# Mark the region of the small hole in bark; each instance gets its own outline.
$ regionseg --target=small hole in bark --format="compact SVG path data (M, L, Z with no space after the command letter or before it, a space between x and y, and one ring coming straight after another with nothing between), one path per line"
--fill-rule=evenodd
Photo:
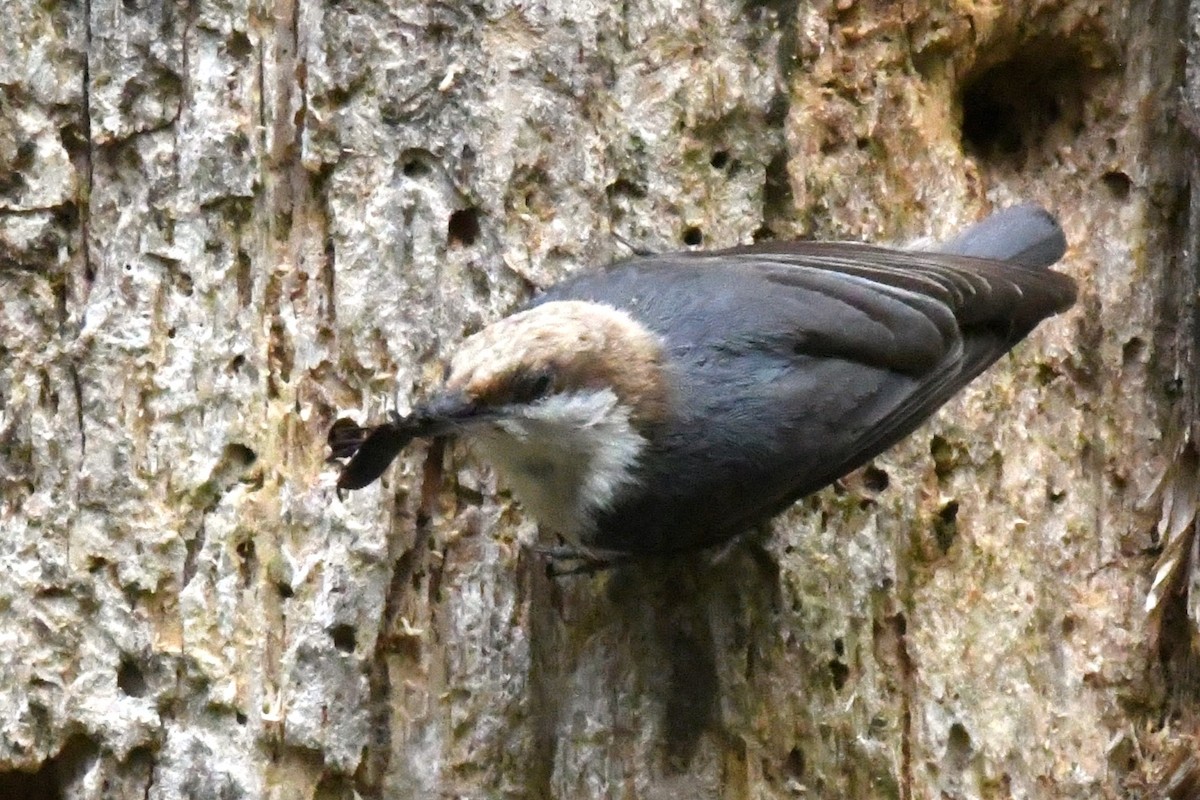
M405 162L402 166L402 171L405 176L412 178L423 176L429 174L429 167L417 159L412 159Z
M449 219L447 229L449 243L453 245L470 246L475 242L480 234L479 211L473 207L453 212Z
M436 162L435 156L427 150L419 148L411 148L400 155L400 167L404 176L415 179L427 176L433 171L433 166Z
M953 723L948 732L946 751L948 764L952 770L959 771L965 769L973 753L973 746L970 735L961 723Z
M254 464L257 459L257 455L254 450L249 447L239 443L231 443L224 448L223 455L223 459L228 463L235 464L242 467L248 467Z
M1113 198L1122 201L1127 200L1130 194L1132 187L1132 180L1127 174L1121 171L1110 171L1105 173L1101 177L1101 181Z
M340 651L348 653L352 653L356 647L356 630L354 626L347 624L339 624L330 629L329 633L333 642L335 647Z
M792 778L799 779L803 777L806 769L806 761L803 753L798 747L792 749L789 753L784 763L784 769Z
M934 531L938 546L942 553L946 554L952 545L957 535L956 519L960 504L956 501L950 501L939 510L937 519L934 526Z
M227 49L230 55L237 59L243 59L250 55L253 49L251 41L246 33L241 31L235 31L227 38Z
M75 123L69 123L59 128L60 142L71 158L87 156L89 144L81 126Z
M715 169L723 169L728 165L730 160L729 153L724 150L719 150L714 152L710 160L711 166Z
M701 244L703 240L703 235L701 229L695 226L690 226L683 231L682 240L685 245L692 246L697 246Z
M236 552L239 558L238 568L243 588L248 588L251 584L257 570L257 558L255 545L252 540L247 539L239 543L236 547Z
M143 673L136 663L130 659L122 659L117 675L117 683L122 692L128 696L136 698L144 697L148 691L148 685Z
M1045 386L1050 384L1053 380L1059 376L1059 372L1054 366L1045 363L1041 363L1036 366L1035 380L1039 386Z
M1128 366L1139 361L1145 349L1145 342L1139 337L1134 336L1127 340L1122 347L1122 357L1124 365Z
M151 774L155 765L154 753L150 747L142 745L132 749L124 761L125 775L143 776L142 784L148 786Z
M606 187L606 192L610 199L621 196L625 196L637 199L645 198L647 193L646 187L632 180L623 177L617 179Z
M943 437L935 434L930 441L930 453L933 460L935 473L939 481L945 481L953 471L955 455L954 449L950 442Z
M868 465L863 472L863 478L864 486L870 491L876 493L882 492L888 488L890 480L889 476L887 472L873 465Z
M849 668L842 662L838 660L830 660L829 667L833 688L839 691L843 688L849 676Z

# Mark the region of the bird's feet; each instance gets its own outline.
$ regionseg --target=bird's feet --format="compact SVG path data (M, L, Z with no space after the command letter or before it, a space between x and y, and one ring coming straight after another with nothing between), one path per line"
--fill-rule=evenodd
M534 553L546 561L546 576L553 579L577 575L590 575L610 569L632 561L632 555L611 551L599 551L575 545L534 545L532 549Z

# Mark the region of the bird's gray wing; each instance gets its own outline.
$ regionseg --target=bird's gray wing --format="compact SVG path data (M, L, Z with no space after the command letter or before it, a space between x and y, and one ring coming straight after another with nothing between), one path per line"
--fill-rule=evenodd
M797 342L796 353L844 359L864 367L881 367L919 380L847 450L841 474L859 465L910 432L966 384L1019 342L1042 320L1071 306L1075 298L1075 284L1069 277L1042 268L948 254L918 253L842 244L807 247L802 255L777 254L769 265L758 254L734 255L735 262L745 259L749 270L760 272L767 282L785 289L816 289L824 296L821 305L834 303L843 322L824 327L814 342ZM855 318L872 321L860 327Z

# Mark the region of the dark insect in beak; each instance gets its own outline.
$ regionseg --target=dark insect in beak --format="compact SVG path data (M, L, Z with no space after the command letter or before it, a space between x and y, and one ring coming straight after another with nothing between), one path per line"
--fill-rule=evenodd
M331 451L331 455L326 462L332 462L351 457L363 444L370 433L370 429L364 428L348 418L339 418L331 427L327 436L327 442Z
M395 415L391 421L374 427L364 428L347 418L338 419L330 429L327 439L331 452L330 461L350 459L342 468L337 482L338 495L340 499L344 491L363 488L380 477L401 450L418 434L420 426L415 420Z

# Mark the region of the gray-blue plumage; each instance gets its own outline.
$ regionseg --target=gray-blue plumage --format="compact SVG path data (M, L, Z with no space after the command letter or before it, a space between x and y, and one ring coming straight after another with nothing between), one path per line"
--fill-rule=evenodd
M1028 334L1041 320L1072 305L1076 287L1069 277L1045 269L1064 255L1066 244L1060 227L1042 208L1018 205L982 221L930 253L844 243L774 243L717 251L638 257L561 282L531 303L531 307L562 300L592 301L624 311L663 340L670 404L665 420L653 428L629 489L596 515L594 527L585 544L608 552L661 553L696 549L729 539L866 462L914 430L955 393Z

